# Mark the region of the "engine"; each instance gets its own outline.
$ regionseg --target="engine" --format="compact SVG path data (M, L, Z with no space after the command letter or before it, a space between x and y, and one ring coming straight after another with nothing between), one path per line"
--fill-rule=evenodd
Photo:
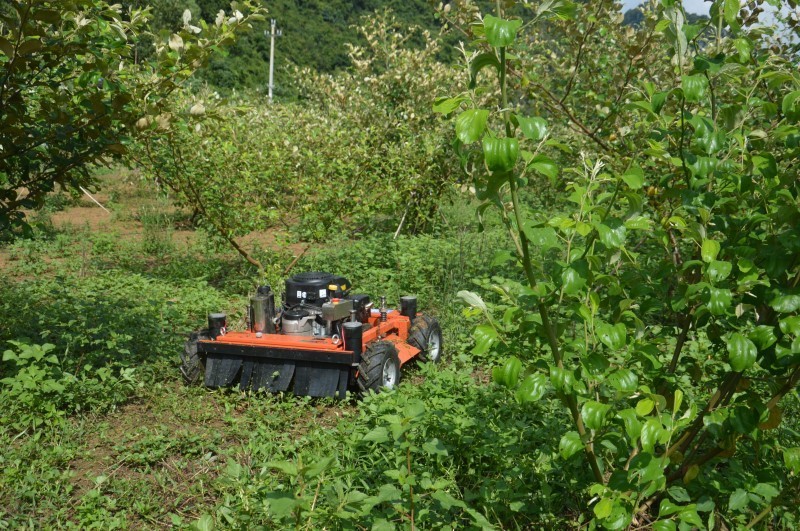
M276 313L274 294L269 286L260 286L255 296L251 298L250 311L250 328L256 335L273 333L324 338L329 337L342 337L342 327L344 322L350 321L367 322L373 305L368 295L358 294L350 294L351 285L348 279L325 272L308 272L296 275L286 280L280 311Z

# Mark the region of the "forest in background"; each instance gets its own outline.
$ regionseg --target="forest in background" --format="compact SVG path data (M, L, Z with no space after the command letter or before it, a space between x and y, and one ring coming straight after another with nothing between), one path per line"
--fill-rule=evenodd
M297 97L297 91L291 79L296 74L293 67L308 68L327 74L351 65L346 44L364 44L363 38L353 31L363 16L389 9L401 27L418 27L429 30L434 36L441 33L442 24L433 7L439 3L432 0L270 0L264 4L268 11L268 20L253 24L253 30L243 35L221 55L213 58L197 75L197 79L225 92L235 89L255 89L265 92L268 82L269 60L269 18L275 18L282 33L276 44L275 94L277 98L290 99ZM122 5L140 7L150 6L153 10L152 28L155 32L164 31L173 32L179 29L184 10L189 9L195 17L212 22L219 11L231 8L229 0L124 0ZM438 60L450 63L458 59L455 47L461 37L454 31L440 36L444 44L438 53ZM639 26L645 18L640 9L635 8L624 12L624 24ZM702 17L689 13L686 18L693 23ZM421 47L422 41L417 37L411 44ZM140 51L145 56L148 52L147 45L142 45ZM492 2L474 2L479 5L490 6Z

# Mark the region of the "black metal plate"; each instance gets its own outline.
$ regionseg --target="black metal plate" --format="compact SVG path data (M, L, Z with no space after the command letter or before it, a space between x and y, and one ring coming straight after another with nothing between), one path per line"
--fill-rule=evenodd
M237 356L232 356L221 354L208 354L205 365L205 376L204 380L205 386L212 388L223 387L231 385L236 378L242 365L242 358Z
M281 349L269 349L261 347L244 347L245 352L252 354L254 349L260 349L260 355L254 356L239 355L228 343L205 342L197 344L211 348L198 348L198 352L204 352L206 359L205 385L210 388L227 387L238 381L240 390L251 389L255 391L262 389L272 392L285 392L291 389L297 396L344 398L353 368L351 363L352 353L328 353L316 351L292 351ZM319 353L325 361L319 361L306 359L296 360L288 358L287 354L320 359ZM209 352L209 350L221 350L225 352Z
M223 341L199 341L198 346L198 352L210 355L217 354L247 357L268 358L304 362L349 365L353 364L353 355L351 351L322 351L295 349L287 349L227 343Z
M284 362L270 362L266 360L260 360L256 359L254 362L254 369L251 384L251 388L256 391L261 389L265 389L271 392L278 392L287 391L292 381L295 371L295 363L290 361Z

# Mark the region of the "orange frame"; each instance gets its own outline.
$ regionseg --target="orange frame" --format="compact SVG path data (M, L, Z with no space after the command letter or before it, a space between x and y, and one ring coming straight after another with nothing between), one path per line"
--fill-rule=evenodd
M333 342L331 338L315 338L311 336L302 336L275 334L263 334L260 338L250 331L233 331L217 337L215 342L236 345L242 345L266 347L281 349L294 349L314 351L331 352L339 351L343 354L352 354L352 351L345 350L346 344L341 340L337 343ZM386 322L381 322L378 310L374 310L367 323L372 326L362 334L362 345L365 350L372 342L383 340L392 342L397 350L401 366L420 354L420 350L407 343L411 322L409 318L400 314L398 310L389 310Z

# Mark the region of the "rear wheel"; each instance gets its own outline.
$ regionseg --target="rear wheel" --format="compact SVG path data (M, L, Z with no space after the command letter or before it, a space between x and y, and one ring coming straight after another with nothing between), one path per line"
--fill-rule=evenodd
M438 322L435 318L429 316L419 315L414 319L414 323L409 331L408 343L421 351L419 355L420 360L427 362L436 363L441 359L442 349L442 333L441 328Z
M401 375L400 362L397 350L391 342L382 341L373 343L363 352L357 380L358 388L363 394L371 390L378 392L384 389L391 389L398 385Z
M181 354L181 373L186 384L191 385L197 384L204 377L205 367L204 362L197 352L197 347L198 341L211 339L207 328L203 330L192 332L189 337L184 346L184 350Z

